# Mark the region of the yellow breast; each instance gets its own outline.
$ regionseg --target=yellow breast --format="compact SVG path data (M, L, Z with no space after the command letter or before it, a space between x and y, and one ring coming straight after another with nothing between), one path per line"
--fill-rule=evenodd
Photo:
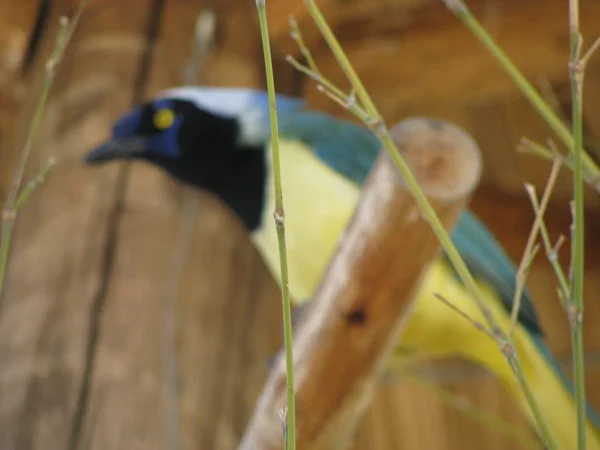
M312 151L302 143L294 141L282 141L280 147L281 173L285 214L286 239L291 293L296 304L312 297L338 244L340 238L355 209L360 196L359 187L334 171L316 157ZM457 317L456 313L440 303L434 294L441 293L458 307L474 318L480 319L479 312L445 262L438 260L430 267L417 294L417 303L413 309L402 339L402 345L407 348L427 348L429 354L446 354L455 352L458 345L467 340L481 337L471 324ZM269 169L265 210L262 218L263 226L252 235L252 239L275 279L280 281L280 271L277 239L273 216L274 202L272 173ZM495 312L502 313L502 307L494 292L482 285L486 298ZM484 342L480 344L487 349L496 345L492 342ZM267 159L271 159L271 152L267 151Z
M360 195L359 188L318 160L308 148L299 142L282 141L280 149L286 235L291 293L296 303L310 299L318 286L346 226L354 211ZM402 331L395 361L402 363L407 355L448 356L461 356L485 367L501 379L505 386L523 407L527 415L531 415L508 365L495 342L438 300L434 294L440 294L473 319L483 323L483 318L468 294L443 260L437 260L428 270L416 295L415 303ZM575 413L572 398L537 349L524 327L518 325L515 335L515 343L525 372L543 410L547 412L549 421L562 448L575 448ZM269 169L265 210L261 229L253 233L252 239L275 279L280 280L279 256L276 232L273 218L274 204L272 173ZM486 283L479 283L484 300L503 328L508 329L509 318L495 292ZM589 448L600 449L597 435L593 427L588 424Z
M299 141L281 141L280 149L281 173L285 214L286 242L291 293L296 304L312 297L338 244L344 230L354 211L360 196L360 188L330 168L316 157L310 149ZM455 339L462 339L461 333L465 332L470 336L474 330L468 323L457 327L455 314L441 304L434 296L435 292L450 296L457 305L468 313L477 316L477 312L465 294L462 285L458 282L445 263L438 261L432 265L423 281L423 285L417 295L419 301L412 313L414 319L404 335L403 344L407 346L428 347L436 353L445 353L452 340L438 338L452 332ZM280 280L279 254L273 214L275 206L272 173L269 169L267 184L266 206L263 213L261 228L252 234L252 239L275 279ZM427 332L417 324L427 322L431 327ZM270 150L266 155L270 163L271 154Z
M283 140L280 145L281 174L285 215L286 245L288 256L290 291L297 302L303 301L312 296L337 245L342 232L351 216L360 196L359 188L317 159L310 149L300 142ZM267 184L266 203L262 219L262 227L251 235L252 239L275 278L280 280L279 257L276 232L273 215L275 205L272 173L269 169ZM271 159L271 152L267 151L267 159Z

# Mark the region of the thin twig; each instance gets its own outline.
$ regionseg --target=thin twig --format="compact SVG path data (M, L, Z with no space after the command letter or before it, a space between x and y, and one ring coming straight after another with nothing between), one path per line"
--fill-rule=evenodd
M277 233L280 263L282 294L282 300L287 387L286 423L285 434L286 450L295 450L296 444L294 374L292 339L291 300L289 286L288 265L285 234L285 218L281 177L279 149L278 121L276 111L276 101L273 70L268 28L265 0L256 0L259 18L269 101L271 133L271 143L273 174L275 197L275 204L274 219Z
M293 16L290 19L290 34L293 39L307 62L308 66L312 72L316 73L318 76L322 77L322 74L318 68L312 54L304 42L303 37L298 26L297 22Z
M356 98L356 93L353 89L350 94L347 94L325 77L316 64L311 52L305 44L300 30L293 16L290 20L291 34L293 38L298 46L301 53L307 60L308 66L303 65L292 56L288 55L286 59L292 66L312 79L317 82L317 90L325 95L346 110L350 112L361 121L366 122L370 121L371 119L365 109Z
M67 31L63 44L63 48L65 48L71 40L74 34L76 27L79 22L81 17L89 2L89 0L81 0L80 4L78 8L73 16L70 21L71 25ZM59 65L63 58L64 52L58 52L56 59L52 63L52 69L55 69Z
M38 186L43 183L46 176L55 164L54 158L49 158L49 160L42 166L38 172L26 185L15 201L15 203L12 209L3 211L2 216L3 227L2 242L0 249L0 298L3 291L3 284L6 271L13 228L19 211L23 206Z
M0 241L0 298L3 292L6 269L8 262L13 229L17 216L16 206L19 195L27 162L31 153L36 136L43 117L50 90L53 84L58 66L67 44L74 32L75 28L88 0L82 0L71 22L64 16L59 19L59 25L52 53L46 64L44 81L41 94L35 109L33 117L29 127L25 143L19 157L13 178L2 214L2 231ZM19 208L24 204L20 201Z
M545 100L567 127L571 128L572 126L570 119L563 111L558 97L550 82L547 77L543 76L538 83L541 94ZM587 151L591 157L597 160L596 157L600 155L600 144L593 136L584 133L584 147L587 147ZM584 167L584 176L585 182L591 185L594 185L594 180ZM572 171L572 166L568 166ZM567 158L564 158L566 163Z
M286 59L292 66L312 79L317 82L317 90L326 95L334 101L352 113L358 118L363 121L368 120L368 116L364 108L356 101L356 97L354 91L348 94L336 86L329 80L325 77L318 67L310 51L304 42L302 34L293 16L290 20L291 35L298 46L301 53L307 61L308 66L303 65L292 56L288 55Z
M554 151L554 150L532 140L526 137L522 137L518 145L517 146L517 150L523 153L528 153L533 154L539 157L548 161L553 161L558 158L563 164L567 164L564 157L559 153Z
M554 246L552 244L544 220L542 220L540 226L540 233L546 252L547 257L559 281L560 297L566 300L569 296L569 284L560 264L558 257L558 253L561 246L564 242L564 236L561 235ZM535 190L531 189L527 189L528 194L535 214L538 214L539 208L540 208Z
M486 335L495 341L497 337L485 327L481 322L477 321L469 316L469 315L452 303L442 295L439 293L434 293L434 296L464 319L470 323L478 330Z
M566 126L570 127L571 125L568 117L563 113L559 99L547 76L541 76L538 82L540 94L544 98L548 105L563 122Z
M543 412L538 404L528 380L524 377L524 372L515 350L513 343L508 340L505 334L499 326L492 312L487 306L471 273L451 239L450 235L438 218L426 195L420 186L410 168L398 150L385 125L384 121L338 41L314 0L304 0L315 23L351 84L358 99L364 107L369 118L365 123L377 134L403 178L417 204L424 218L436 236L442 247L484 318L489 328L494 334L500 350L512 369L518 383L537 423L541 438L550 450L557 450L557 444Z
M318 70L313 69L302 64L298 61L291 55L287 55L286 60L289 63L297 70L303 73L311 78L318 83L317 87L321 88L321 91L326 93L332 97L340 99L346 96L344 92L335 86L318 72Z
M583 57L581 57L580 61L581 63L584 67L588 64L590 59L595 52L600 48L600 37L598 37L586 52Z
M353 97L346 94L340 89L333 85L331 82L308 67L303 65L290 55L288 55L286 59L294 68L308 76L317 82L317 90L325 95L342 107L352 113L358 118L363 121L368 120L368 117L365 111L355 102L351 102L347 101Z
M533 257L532 254L533 248L537 239L546 209L555 186L561 164L559 160L555 159L543 194L541 203L535 211L535 217L516 275L516 288L514 294L510 325L508 335L509 339L513 338L521 303L523 290L525 285L527 274L531 265ZM533 185L527 184L525 186L526 191L534 190Z
M560 153L551 139L548 140L548 145L545 146L533 141L526 137L522 137L520 142L517 146L518 151L525 153L529 153L546 160L552 162L557 159L561 162L561 164L571 170L573 170L573 158L569 155L564 155ZM595 180L592 175L584 169L583 173L584 181L590 185L593 185L600 182L600 180ZM598 188L600 191L600 184L598 184Z
M39 170L37 174L26 184L17 198L13 210L15 213L19 211L36 189L40 185L43 183L45 178L56 163L56 159L53 157L49 157L46 162Z

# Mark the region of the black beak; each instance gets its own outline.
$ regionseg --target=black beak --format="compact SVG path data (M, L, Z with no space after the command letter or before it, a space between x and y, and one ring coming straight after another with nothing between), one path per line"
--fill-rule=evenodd
M121 138L113 138L99 146L87 154L84 158L85 163L90 164L97 164L116 159L129 159L138 157L146 151L147 147L147 142L146 138L139 136L131 136L133 137Z

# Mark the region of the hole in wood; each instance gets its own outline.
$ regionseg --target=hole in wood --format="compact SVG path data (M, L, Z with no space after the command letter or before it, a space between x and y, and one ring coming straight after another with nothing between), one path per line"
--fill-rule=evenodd
M367 320L366 315L364 308L359 308L349 312L346 316L346 318L349 324L354 325L363 325L366 321Z

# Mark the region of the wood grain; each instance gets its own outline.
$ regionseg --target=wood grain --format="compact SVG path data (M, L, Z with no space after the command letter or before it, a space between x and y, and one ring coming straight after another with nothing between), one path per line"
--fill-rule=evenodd
M266 277L266 270L258 261L258 254L248 250L248 239L232 216L207 195L201 195L194 229L174 302L176 317L176 353L179 394L180 441L182 449L234 448L242 433L267 370L269 357L277 350L280 339L277 325L280 314L275 286L257 282ZM165 390L168 385L164 369L165 315L164 302L169 290L169 276L182 206L182 187L156 167L139 163L131 165L124 192L122 215L114 232L118 243L110 273L103 314L103 328L110 331L102 334L97 345L97 365L91 380L89 410L86 416L82 449L127 449L139 445L146 449L163 449L167 440ZM165 5L143 96L150 99L157 91L182 83L183 69L191 54L191 38L196 19L204 9L201 3L169 1ZM219 30L217 48L201 72L201 78L210 82L258 84L261 66L254 64L253 55L260 56L252 40L238 32L242 18L246 24L254 6L250 3L247 8L233 8L222 5L215 9Z
M96 143L110 123L112 114L128 103L141 46L116 52L86 51L83 47L89 40L101 35L140 42L147 15L124 2L83 21L63 62L28 169L28 177L51 155L57 157L58 165L40 192L33 196L18 218L7 282L0 310L0 359L4 368L0 377L0 396L2 403L0 418L0 441L5 449L74 448L79 430L78 417L85 412L86 378L93 360L92 348L101 308L97 298L102 295L102 274L105 257L103 241L109 228L114 200L113 194L117 183L117 168L91 173L83 168L80 160L82 153ZM44 42L29 85L28 106L21 117L23 130L29 122L33 107L37 103L45 61L52 46L59 14L71 12L57 3L51 13L50 32ZM19 150L23 137L13 151Z

